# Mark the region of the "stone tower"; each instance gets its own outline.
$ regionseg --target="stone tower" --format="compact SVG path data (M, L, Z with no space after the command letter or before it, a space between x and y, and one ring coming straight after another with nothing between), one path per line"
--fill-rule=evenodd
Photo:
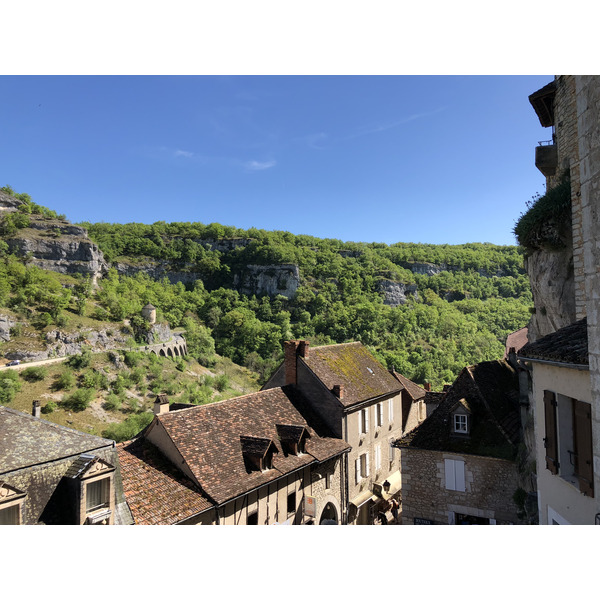
M149 303L143 307L142 311L142 315L148 322L151 325L155 324L156 320L156 308Z

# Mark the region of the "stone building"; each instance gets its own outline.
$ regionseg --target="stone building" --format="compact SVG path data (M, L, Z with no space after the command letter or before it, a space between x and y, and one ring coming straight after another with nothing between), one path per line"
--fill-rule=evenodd
M400 490L400 455L391 443L402 434L402 391L405 387L376 360L360 342L310 348L308 341L288 341L285 346L285 360L263 388L268 389L284 385L292 386L304 396L313 412L327 424L333 435L348 443L352 449L344 458L346 462L344 472L346 476L342 522L350 524L373 524L380 510L393 497L398 497Z
M517 450L520 439L519 393L517 372L505 361L492 361L465 368L444 395L439 405L427 419L396 442L401 455L402 490L402 524L504 524L520 522L519 509L513 498L519 487Z
M119 446L119 454L123 463L123 484L126 497L136 523L169 524L266 525L273 524L319 524L325 521L341 522L344 493L344 456L349 450L348 444L332 436L324 423L313 414L301 394L288 385L210 404L159 412L138 439Z
M40 418L35 406L34 417L0 405L0 520L0 524L54 524L58 525L79 524L131 524L132 520L123 495L118 457L114 442L57 425Z
M571 209L570 236L562 261L567 267L558 270L544 294L553 312L562 312L561 318L549 323L548 330L539 335L530 336L530 342L518 354L521 365L528 370L530 381L530 400L535 429L535 448L538 470L538 504L541 524L594 523L600 521L600 502L596 499L600 472L600 302L600 276L598 269L600 256L600 76L557 76L555 80L533 95L532 103L543 127L554 127L556 173L548 173L550 185L561 169L569 168L571 185ZM530 264L528 269L532 283L540 278L538 273L543 265ZM566 298L562 304L551 303L557 289L564 290L559 299ZM571 255L571 265L564 257ZM544 293L543 286L537 296Z

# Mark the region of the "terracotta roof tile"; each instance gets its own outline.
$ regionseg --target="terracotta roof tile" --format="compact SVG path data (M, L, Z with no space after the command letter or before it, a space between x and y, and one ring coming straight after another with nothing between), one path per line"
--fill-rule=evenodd
M199 406L157 416L157 426L163 427L206 494L216 502L221 503L280 477L301 467L330 458L348 450L350 446L342 440L331 437L321 437L300 411L305 404L299 392L291 386L274 388L211 404ZM271 440L278 451L274 454L271 469L264 471L248 470L242 451L242 436ZM296 455L288 454L282 446L277 431L278 425L303 427L308 431L304 454ZM314 423L321 433L326 433L321 423Z
M213 507L212 503L201 494L198 488L149 442L143 438L117 445L121 468L121 472L125 496L136 524L149 525L174 524Z
M371 399L400 392L402 388L401 384L372 355L359 341L354 343L340 344L311 348L307 357L299 358L309 367L328 389L332 389L334 385L340 384L344 386L344 393L341 403L346 407Z

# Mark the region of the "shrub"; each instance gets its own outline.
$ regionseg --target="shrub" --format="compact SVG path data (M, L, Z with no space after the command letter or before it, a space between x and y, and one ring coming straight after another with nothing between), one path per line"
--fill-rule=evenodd
M45 406L41 408L41 412L44 414L49 414L53 412L57 409L57 404L52 401L48 401Z
M226 374L221 374L214 378L213 386L217 391L222 392L229 387L229 378Z
M71 370L66 370L56 379L51 388L56 391L61 390L69 390L74 385L75 381L74 375Z
M21 377L25 380L29 382L33 382L42 381L46 377L47 373L46 369L42 367L30 367L21 372Z
M76 369L82 369L87 367L90 365L92 356L91 349L88 347L84 346L80 354L73 355L66 361L68 365Z
M85 372L81 379L81 387L88 388L105 389L105 390L109 388L109 383L108 378L104 372L98 371L92 371Z
M144 413L136 414L129 417L121 423L111 425L101 433L103 437L114 440L118 442L129 440L136 436L139 432L152 422L154 416L153 413L146 412Z
M16 394L21 388L21 382L16 371L7 371L0 373L0 404L3 404L11 402Z
M123 400L122 396L113 392L111 392L106 396L105 401L103 406L106 410L113 411L119 410L122 406Z
M81 388L62 400L61 404L65 407L70 409L76 412L80 412L86 409L94 398L96 394L96 390L94 389Z

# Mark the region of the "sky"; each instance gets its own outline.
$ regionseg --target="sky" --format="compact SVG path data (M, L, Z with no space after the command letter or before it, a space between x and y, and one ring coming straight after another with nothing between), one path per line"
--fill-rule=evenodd
M119 222L192 221L274 230L359 242L490 243L515 244L512 226L533 195L544 190L544 178L534 165L534 149L538 141L549 138L528 101L528 96L551 80L554 76L253 76L0 76L0 184L31 195L34 201L66 215L72 222Z

